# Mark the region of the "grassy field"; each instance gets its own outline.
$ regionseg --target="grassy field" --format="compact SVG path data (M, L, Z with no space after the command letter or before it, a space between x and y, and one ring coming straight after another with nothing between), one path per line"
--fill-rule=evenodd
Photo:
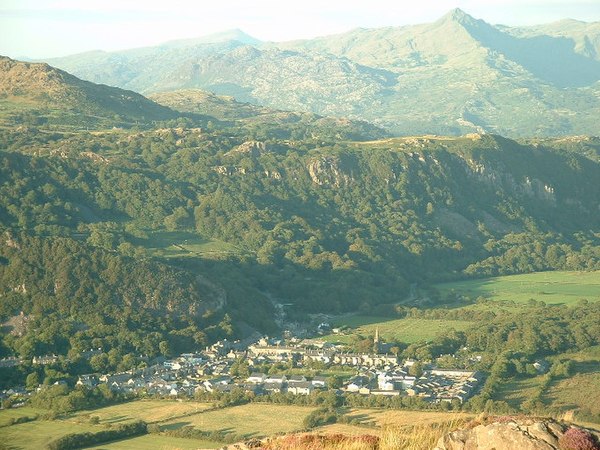
M169 429L177 429L187 426L192 426L204 431L217 431L255 437L272 435L278 433L286 433L302 429L303 419L315 408L289 405L277 405L256 403L238 406L192 415L181 419L177 419L166 423L162 428Z
M347 343L352 340L351 334L361 334L365 336L374 335L376 329L379 329L380 336L386 340L397 340L407 343L411 343L430 340L434 338L438 335L452 328L459 331L465 330L473 325L473 322L456 320L426 319L419 319L409 318L390 320L386 320L382 317L362 316L350 316L332 321L334 326L347 326L353 329L347 334L333 334L325 336L322 339L332 342Z
M6 409L0 410L0 428L9 424L11 420L18 419L24 417L34 418L42 414L47 413L47 411L34 408L26 406L26 407L17 408L11 409Z
M600 346L595 346L581 352L573 353L568 353L560 356L568 358L574 362L573 376L566 379L556 381L552 383L545 396L547 400L557 407L564 411L577 410L586 410L600 418Z
M571 305L575 304L581 299L586 299L590 301L600 301L600 271L587 272L552 271L499 277L438 284L434 286L444 295L454 292L473 298L483 297L498 301L512 301L516 303L525 303L532 299L550 304L564 304Z
M9 448L12 450L36 450L43 449L51 441L67 434L75 433L99 431L105 428L102 426L96 426L88 424L82 424L60 421L44 421L38 420L36 421L14 425L8 427L0 428L0 442L10 444Z
M573 361L573 375L567 378L560 378L551 382L549 387L544 391L542 397L544 402L564 414L574 411L586 410L593 415L600 415L600 346L595 346L578 353L565 353L549 359L568 359ZM524 401L542 384L544 376L540 375L530 378L513 379L502 384L498 392L495 396L496 400L506 401L512 408L519 409ZM569 415L569 420L572 420L572 415Z
M90 417L95 416L99 417L101 423L119 423L131 421L139 419L149 423L162 421L174 417L178 417L183 415L202 411L212 407L212 403L186 402L155 400L140 400L131 402L110 406L94 410L81 411L75 414L71 419L82 421L87 421Z
M537 377L518 379L514 379L504 383L500 387L497 393L494 397L497 400L505 401L512 407L518 410L526 399L530 397L535 390L540 386L543 376L537 376Z
M592 373L577 374L569 378L562 380L551 386L545 397L550 400L553 405L565 411L581 409L585 409L596 415L600 415L600 371Z
M245 253L245 251L225 242L211 239L204 239L196 234L188 232L164 232L152 232L147 240L140 240L135 242L136 245L142 245L152 252L153 255L167 258L180 257L198 257L196 256L209 257L212 255Z
M142 449L147 450L183 450L214 449L222 447L223 443L201 440L171 437L153 434L115 442L94 447L88 447L89 449L102 450L138 450Z
M402 427L445 422L453 420L474 418L474 415L463 413L424 411L412 411L381 409L352 409L347 414L350 419L357 420L360 424L380 428L384 428L390 426Z

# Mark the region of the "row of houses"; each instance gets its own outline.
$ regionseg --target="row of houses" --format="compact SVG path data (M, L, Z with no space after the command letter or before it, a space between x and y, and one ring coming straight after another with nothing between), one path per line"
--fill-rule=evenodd
M45 355L37 355L32 357L31 362L34 365L51 365L57 363L62 357L55 354L47 354ZM21 357L11 356L0 359L0 367L14 367L24 364L29 360ZM95 355L102 353L102 349L98 348L99 349L91 349L80 352L79 357L90 360Z
M436 402L457 400L462 403L472 395L483 380L483 376L480 372L467 371L434 369L428 370L418 377L410 375L404 368L397 367L391 370L375 371L367 371L348 380L343 387L343 391L365 395L396 396L403 395L420 397L426 400Z

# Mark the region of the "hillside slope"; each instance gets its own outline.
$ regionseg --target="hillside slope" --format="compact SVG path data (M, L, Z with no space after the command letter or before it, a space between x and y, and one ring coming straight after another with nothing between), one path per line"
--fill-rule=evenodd
M491 275L553 269L581 270L598 267L596 228L600 227L598 210L600 165L574 150L569 153L546 144L520 144L494 135L456 138L403 138L360 143L332 140L328 143L283 140L255 141L225 133L180 129L130 133L117 132L86 136L25 136L16 131L3 137L21 143L17 149L0 153L2 160L0 199L0 214L4 226L63 235L77 228L91 232L91 243L113 250L131 251L130 245L156 248L151 235L160 232L184 233L174 244L185 247L184 239L217 240L241 249L243 264L235 269L244 272L256 289L287 300L305 311L357 309L361 304L394 303L405 298L409 284L469 275ZM236 266L220 265L226 271ZM250 296L248 289L239 298Z
M212 117L222 121L221 125L244 127L247 134L262 140L268 136L276 136L280 138L305 139L372 140L388 137L388 133L384 130L364 121L343 118L325 117L311 113L286 111L263 107L249 103L242 103L229 96L220 96L198 89L188 89L150 94L149 98L158 103L183 113L189 113Z
M137 93L81 80L71 74L42 63L32 63L17 61L3 56L0 60L0 101L4 112L16 114L26 111L31 115L37 115L40 120L44 115L71 116L71 120L89 120L93 122L101 119L145 122L175 118L178 114L166 107L157 104Z

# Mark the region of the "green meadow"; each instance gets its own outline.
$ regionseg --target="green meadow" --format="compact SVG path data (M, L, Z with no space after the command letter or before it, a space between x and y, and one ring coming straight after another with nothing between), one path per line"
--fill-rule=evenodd
M454 329L458 331L463 331L473 325L473 322L460 320L427 319L407 318L391 320L387 320L381 317L367 316L357 316L350 316L334 320L333 327L341 327L346 326L351 329L346 331L342 334L331 334L323 337L324 340L336 343L349 343L352 339L352 335L364 335L362 336L374 335L377 329L381 337L385 340L396 340L407 343L412 343L430 340L450 329Z
M242 254L247 252L243 250L225 242L213 239L205 239L194 233L188 232L173 232L164 231L160 232L154 232L149 235L148 239L134 243L145 246L153 255L166 258L197 257L208 258L225 254Z
M586 272L562 271L550 271L527 274L513 275L482 279L462 281L438 284L434 286L444 295L454 293L473 298L482 297L496 301L521 303L526 303L531 300L542 301L548 304L557 304L573 305L583 299L594 301L600 301L600 271Z

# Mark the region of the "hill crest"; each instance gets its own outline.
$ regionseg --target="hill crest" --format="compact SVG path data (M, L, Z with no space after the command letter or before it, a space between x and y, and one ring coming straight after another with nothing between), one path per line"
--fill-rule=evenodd
M37 63L17 61L7 57L0 57L0 95L4 96L4 101L10 103L17 108L21 107L37 110L55 110L64 113L68 111L94 116L111 117L119 116L131 120L163 120L176 117L177 113L166 107L157 104L135 92L93 83L80 79L60 69L53 67L46 63Z

